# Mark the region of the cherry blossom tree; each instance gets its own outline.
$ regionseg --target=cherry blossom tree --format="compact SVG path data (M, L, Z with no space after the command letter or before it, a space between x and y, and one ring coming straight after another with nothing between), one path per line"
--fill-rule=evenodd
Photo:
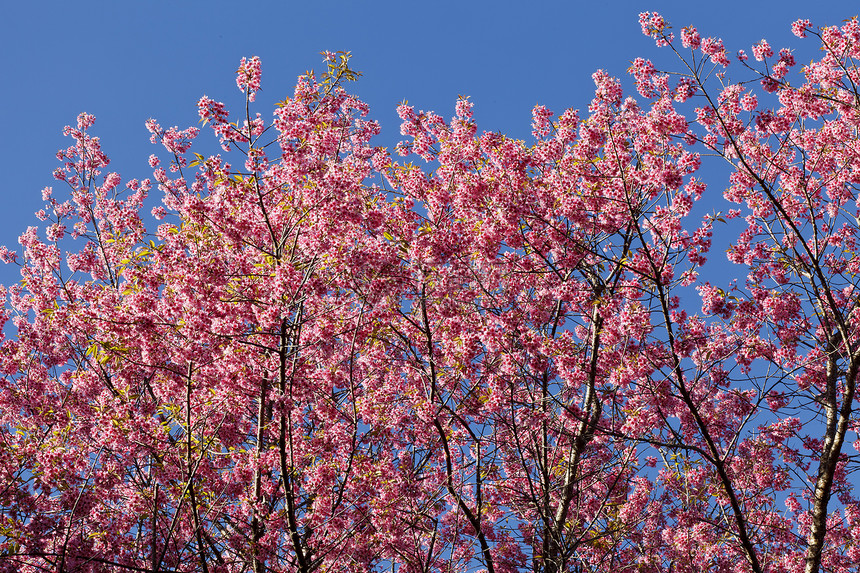
M706 78L715 69L726 68L730 62L720 40L702 39L694 28L682 29L680 49L660 15L646 13L640 16L643 31L677 53L685 67L680 82L701 94L702 105L696 109L700 142L709 152L727 161L733 170L724 198L743 207L731 211L729 217L742 217L746 227L728 251L730 261L750 268L745 283L729 292L703 285L703 309L721 316L725 323L709 333L711 341L737 340L732 359L750 379L739 415L752 422L763 409L774 412L774 422L758 425L756 433L733 430L725 447L708 437L707 420L695 420L707 448L702 454L729 500L737 538L752 570L768 570L770 561L783 561L785 569L802 560L806 572L855 568L859 549L855 546L857 501L850 478L854 463L844 447L850 432L856 432L855 391L860 355L857 348L857 260L856 256L858 163L853 137L857 128L857 58L860 27L856 19L815 32L807 20L795 22L793 31L798 37L818 36L824 56L803 68L803 84L791 85L789 72L796 62L790 50L782 48L777 57L765 39L751 49L760 66L750 65L743 50L736 55L741 72L749 72L747 81L730 81L726 71L716 74L722 85L712 90ZM644 61L637 76L649 98L660 97L647 86L661 80ZM776 96L778 104L772 110L759 106L754 88ZM749 498L769 499L770 515L749 511ZM767 552L757 542L764 537L780 538L777 547ZM707 349L707 370L713 372L714 350ZM690 416L699 418L695 402L687 405ZM785 498L783 515L778 515L780 497ZM760 373L754 362L768 364ZM834 496L842 507L833 507Z
M293 95L279 104L270 122L251 109L262 82L259 58L242 59L236 80L246 103L237 121L220 102L201 97L198 114L224 150L208 157L192 152L199 129L146 125L167 156L150 156L153 178L122 183L92 132L93 116L80 114L54 176L71 190L67 198L45 188L41 224L20 235L21 251L0 250L3 260L20 267L21 281L3 291L9 303L0 357L0 570L11 571L263 572L268 571L544 572L653 571L850 572L860 567L860 502L854 492L855 385L860 365L857 306L860 158L859 23L819 29L799 20L792 31L819 39L823 54L797 74L791 50L774 51L765 40L752 48L754 62L687 26L677 40L660 14L643 13L641 30L678 58L670 74L642 57L630 66L638 97L624 97L621 82L598 70L588 112L533 109L532 142L478 130L468 98L458 99L452 120L400 105L402 142L391 151L370 144L379 131L365 104L345 89L357 76L346 53L325 53L326 73L300 77ZM699 167L722 159L729 182L706 186ZM729 274L712 242L728 245ZM153 186L162 202L151 208Z

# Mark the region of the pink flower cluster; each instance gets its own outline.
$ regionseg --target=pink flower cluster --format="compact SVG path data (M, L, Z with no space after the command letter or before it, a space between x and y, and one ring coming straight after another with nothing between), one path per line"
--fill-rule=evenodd
M806 19L799 19L792 23L791 29L793 34L799 38L805 38L807 35L807 30L811 28L811 24L810 20Z
M248 101L252 102L255 101L256 94L261 88L261 63L259 57L255 56L249 59L242 57L237 73L236 82L237 86L242 92L247 94Z

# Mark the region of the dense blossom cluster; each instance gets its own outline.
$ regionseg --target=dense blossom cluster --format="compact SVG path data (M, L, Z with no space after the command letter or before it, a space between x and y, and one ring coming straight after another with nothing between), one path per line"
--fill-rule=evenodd
M0 363L0 571L294 572L343 571L467 572L852 572L860 568L860 505L851 476L857 469L856 381L860 370L858 233L860 28L855 20L820 30L798 20L793 33L821 39L823 56L802 69L804 82L787 82L795 58L761 40L751 51L760 68L740 53L732 63L722 41L684 27L678 45L662 15L643 13L641 30L687 63L682 74L667 74L642 57L630 67L641 101L624 96L620 81L599 70L587 115L537 106L532 113L533 143L476 129L470 100L461 97L452 120L402 104L400 156L424 161L403 162L370 142L380 132L365 103L347 92L348 54L325 53L326 74L303 76L269 123L248 109L260 87L260 60L243 58L235 82L246 98L244 118L231 122L225 105L203 96L198 113L218 139L226 155L189 156L199 131L146 123L154 142L164 145L170 162L151 156L152 180L121 182L90 130L95 118L82 113L54 176L72 189L67 201L44 189L43 226L22 233L20 253L0 248L2 261L20 264L22 281L3 290L9 306ZM706 155L722 157L733 168L721 200L696 176ZM728 259L740 271L736 281L714 276L708 257L715 231L730 233ZM154 184L162 194L153 230L142 211ZM731 64L751 77L737 83L707 79ZM723 200L732 205L727 214L702 212Z

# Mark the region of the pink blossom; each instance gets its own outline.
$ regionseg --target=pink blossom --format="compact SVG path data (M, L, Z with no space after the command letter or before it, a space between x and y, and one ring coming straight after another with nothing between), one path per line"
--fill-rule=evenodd
M696 28L692 26L689 26L681 29L681 37L683 47L695 50L699 49L701 42L701 37Z
M536 138L546 137L550 132L552 128L551 118L553 113L545 107L539 105L532 109L532 115L533 119L532 124L533 136Z
M762 39L758 44L754 45L752 49L754 56L757 61L762 61L765 59L773 56L773 51L772 49L766 40Z
M673 34L667 32L669 27L663 17L657 13L645 12L639 14L639 22L641 27L642 33L656 40L657 46L665 46L672 42L674 38Z
M86 113L82 113L78 115L77 122L77 126L79 130L85 130L93 125L95 121L95 116Z
M259 57L255 56L249 59L242 58L237 72L236 83L240 91L247 94L249 102L255 101L256 93L260 90L261 80L261 63Z
M806 31L811 27L811 22L807 19L798 19L792 23L791 29L794 35L800 38L805 38L807 34L806 35Z
M715 64L725 67L729 65L729 61L722 40L709 37L703 39L701 45L701 51L704 55L709 56L711 61Z

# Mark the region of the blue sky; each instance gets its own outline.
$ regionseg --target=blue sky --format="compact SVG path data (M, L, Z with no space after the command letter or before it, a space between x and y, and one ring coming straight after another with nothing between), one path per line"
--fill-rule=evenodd
M264 86L256 110L269 117L274 102L290 95L296 76L311 68L321 69L320 51L352 50L354 67L365 75L352 89L371 105L371 115L383 125L378 144L391 146L400 139L395 106L403 100L450 118L458 94L471 96L480 130L499 131L529 139L530 109L538 102L559 113L568 107L585 108L593 92L592 72L599 67L621 77L637 55L663 61L669 56L640 34L636 16L643 10L660 11L676 29L692 23L705 35L721 36L732 53L766 37L775 48L794 46L802 64L815 55L815 39L801 41L790 35L789 24L799 17L810 18L814 25L835 24L857 12L854 2L662 1L485 1L331 0L324 2L259 1L82 1L5 2L0 47L4 79L0 84L0 106L4 109L0 141L0 244L16 248L19 233L38 222L32 213L42 206L40 189L53 184L57 195L65 190L52 179L56 149L68 145L60 133L83 110L98 117L93 129L123 179L150 177L147 157L161 151L151 144L143 123L152 116L164 126L197 126L196 102L203 93L237 110L243 100L233 80L241 56L261 56ZM0 268L0 283L15 281L14 268ZM723 181L709 182L720 189Z

